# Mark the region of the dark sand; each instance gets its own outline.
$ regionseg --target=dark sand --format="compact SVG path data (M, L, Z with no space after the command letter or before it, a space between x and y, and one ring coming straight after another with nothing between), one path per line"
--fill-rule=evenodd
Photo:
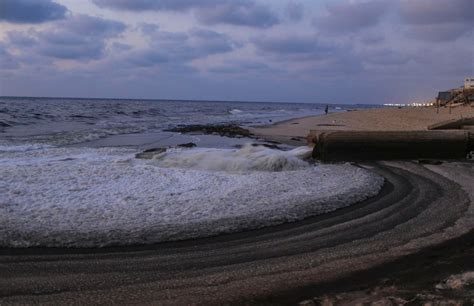
M471 180L474 175L474 164L456 162L423 166L413 162L387 162L367 165L384 176L387 181L383 190L377 197L338 211L299 222L243 233L142 247L91 249L0 249L0 304L28 303L33 304L125 304L136 303L181 305L190 304L252 304L256 303L291 304L320 295L365 290L383 282L386 286L399 283L409 287L423 284L424 288L438 278L472 268L472 261L467 261L472 255L472 230L474 226L474 185ZM432 269L422 264L432 265Z

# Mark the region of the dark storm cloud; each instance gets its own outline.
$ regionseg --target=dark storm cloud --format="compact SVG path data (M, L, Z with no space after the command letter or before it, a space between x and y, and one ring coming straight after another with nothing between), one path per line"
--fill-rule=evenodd
M146 11L150 10L157 11L181 11L192 10L199 21L205 24L226 24L264 28L270 27L280 22L278 17L272 12L268 6L257 3L251 0L155 0L92 0L96 5L102 8L108 8L120 10L137 11Z
M119 22L86 15L75 15L63 21L61 21L54 27L39 32L33 31L26 33L14 31L8 33L9 42L13 46L20 48L29 45L29 52L60 59L79 59L84 60L101 58L104 53L106 40L111 37L115 37L125 30L125 25Z
M381 43L385 41L385 35L382 33L373 32L370 32L366 33L362 33L362 34L358 36L358 40L367 46L380 44Z
M118 42L114 42L112 45L114 49L114 50L118 51L118 52L131 50L133 47L131 45Z
M416 62L422 67L422 71L430 75L434 74L455 76L457 82L462 82L464 76L471 76L473 73L473 59L472 44L469 45L462 42L452 42L439 48L426 48L421 52L416 55Z
M276 71L272 69L267 65L263 63L252 61L236 60L231 61L227 61L223 64L212 67L207 70L209 72L223 74L234 74L265 73L273 72Z
M0 0L0 26L6 26L0 44L0 65L4 94L79 95L85 93L102 96L178 97L228 99L356 102L412 101L414 91L431 98L438 90L455 86L472 72L472 64L473 10L474 0L330 0L312 1L290 0L275 1L263 0L92 0L97 6L84 5L74 6L92 15L123 19L128 25L126 36L124 23L79 14L53 2L62 0ZM6 4L32 8L13 13L2 10ZM30 26L4 23L9 21L19 23L33 23L54 20L50 23ZM96 88L98 92L90 93L90 88ZM340 91L342 82L347 90ZM69 59L66 64L57 59Z
M286 8L286 12L290 20L294 21L298 21L302 19L304 15L304 8L303 4L296 2L292 1L288 3Z
M365 62L376 65L388 66L393 65L402 65L407 63L411 58L407 55L396 51L385 49L378 50L373 50L366 53L363 56Z
M150 35L157 32L159 29L159 25L155 24L145 23L140 23L137 28L145 35Z
M148 67L156 65L170 62L171 60L170 56L162 51L150 48L143 50L138 50L133 52L127 56L127 62L133 65L141 67Z
M278 63L286 63L292 65L300 65L304 63L303 70L310 74L335 75L342 73L356 73L362 70L362 60L354 51L352 45L339 44L323 41L314 36L273 36L271 37L259 37L252 40L259 53L265 57L273 59Z
M474 11L474 1L470 0L438 0L434 2L431 0L419 0L415 1L411 0L401 0L400 5L400 15L405 22L412 24L431 24L455 22L458 23L464 22L473 23L474 19L472 15Z
M473 33L473 26L466 23L442 23L440 24L422 24L409 26L405 32L407 36L417 39L430 42L434 42L439 43L445 41L451 41L456 39L462 36L467 33Z
M39 42L36 48L39 54L61 59L97 59L102 57L104 46L103 41L92 38L89 36L82 37L68 32L60 31L53 32L42 33L38 36Z
M201 8L195 11L198 20L205 24L228 24L245 26L263 28L267 28L279 23L279 19L267 6L261 5L251 1L227 1L205 9Z
M229 52L242 45L234 41L225 35L214 31L201 29L194 29L186 33L184 32L174 32L156 31L148 32L149 44L148 48L136 51L131 54L128 61L133 64L140 66L151 66L164 63L183 64L195 59L206 57L210 55L225 53Z
M0 3L0 21L4 21L14 23L40 23L64 18L67 11L66 7L50 0L2 0Z
M218 2L214 0L202 0L198 1L194 0L92 0L96 5L102 8L108 8L120 10L140 11L155 10L175 10L173 11L185 10L196 7L199 7L200 5L209 6Z
M253 39L254 45L262 52L283 55L320 55L330 53L336 51L337 47L334 45L320 42L315 36L278 36L268 37L264 36Z
M335 4L328 4L326 15L320 17L314 20L314 25L318 28L330 32L352 32L378 24L382 16L386 13L389 2L382 0L371 0L373 1L361 2L347 2Z
M16 58L9 52L4 44L0 43L0 70L6 70L15 69L19 67L19 64Z
M474 23L474 19L472 15L474 11L474 1L470 0L438 0L434 6L433 1L423 0L414 1L402 0L400 4L399 14L402 20L408 27L406 31L408 36L427 41L438 42L454 40L467 33L473 33Z
M41 32L38 35L39 44L38 49L39 53L45 55L57 58L66 59L98 59L102 57L104 53L106 39L116 36L125 30L125 25L119 22L85 15L77 15L61 23L61 25L55 29Z
M91 36L101 38L112 37L116 36L125 30L126 26L121 22L116 21L102 18L85 15L76 15L63 22L58 25L58 28L78 35L85 36Z
M15 31L11 31L7 33L7 38L9 43L14 46L23 48L27 48L33 46L37 41L32 35L27 33L28 32Z
M229 52L241 45L235 42L229 37L223 34L215 32L210 30L199 29L195 29L190 32L190 36L191 46L196 49L199 54L204 55L223 53Z

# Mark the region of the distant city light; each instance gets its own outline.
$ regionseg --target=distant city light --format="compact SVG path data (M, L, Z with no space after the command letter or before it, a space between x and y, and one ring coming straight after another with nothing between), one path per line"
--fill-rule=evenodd
M402 104L398 103L386 103L382 105L387 106L405 107L424 107L433 106L436 104L433 102L421 103L415 102L413 103Z

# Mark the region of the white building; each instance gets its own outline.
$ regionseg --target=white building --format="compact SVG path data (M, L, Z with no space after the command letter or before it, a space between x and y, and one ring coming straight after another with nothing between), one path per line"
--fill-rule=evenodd
M467 89L474 89L474 77L466 77L464 81L464 88Z

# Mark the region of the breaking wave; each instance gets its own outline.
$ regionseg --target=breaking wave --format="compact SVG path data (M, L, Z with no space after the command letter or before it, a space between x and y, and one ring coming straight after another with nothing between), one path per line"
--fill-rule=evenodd
M275 150L264 146L248 144L239 149L213 149L205 148L183 149L179 148L175 149L169 149L165 152L156 155L154 159L159 166L170 168L180 168L201 170L237 172L256 171L288 171L304 169L310 166L304 159L308 158L311 154L311 148L306 146L287 151Z
M6 145L0 143L0 153L3 152L24 152L28 151L45 149L49 148L53 148L53 146L49 145L34 143L29 144L13 145L10 144Z
M229 113L234 115L238 114L243 113L243 111L239 109L233 109L229 111Z

